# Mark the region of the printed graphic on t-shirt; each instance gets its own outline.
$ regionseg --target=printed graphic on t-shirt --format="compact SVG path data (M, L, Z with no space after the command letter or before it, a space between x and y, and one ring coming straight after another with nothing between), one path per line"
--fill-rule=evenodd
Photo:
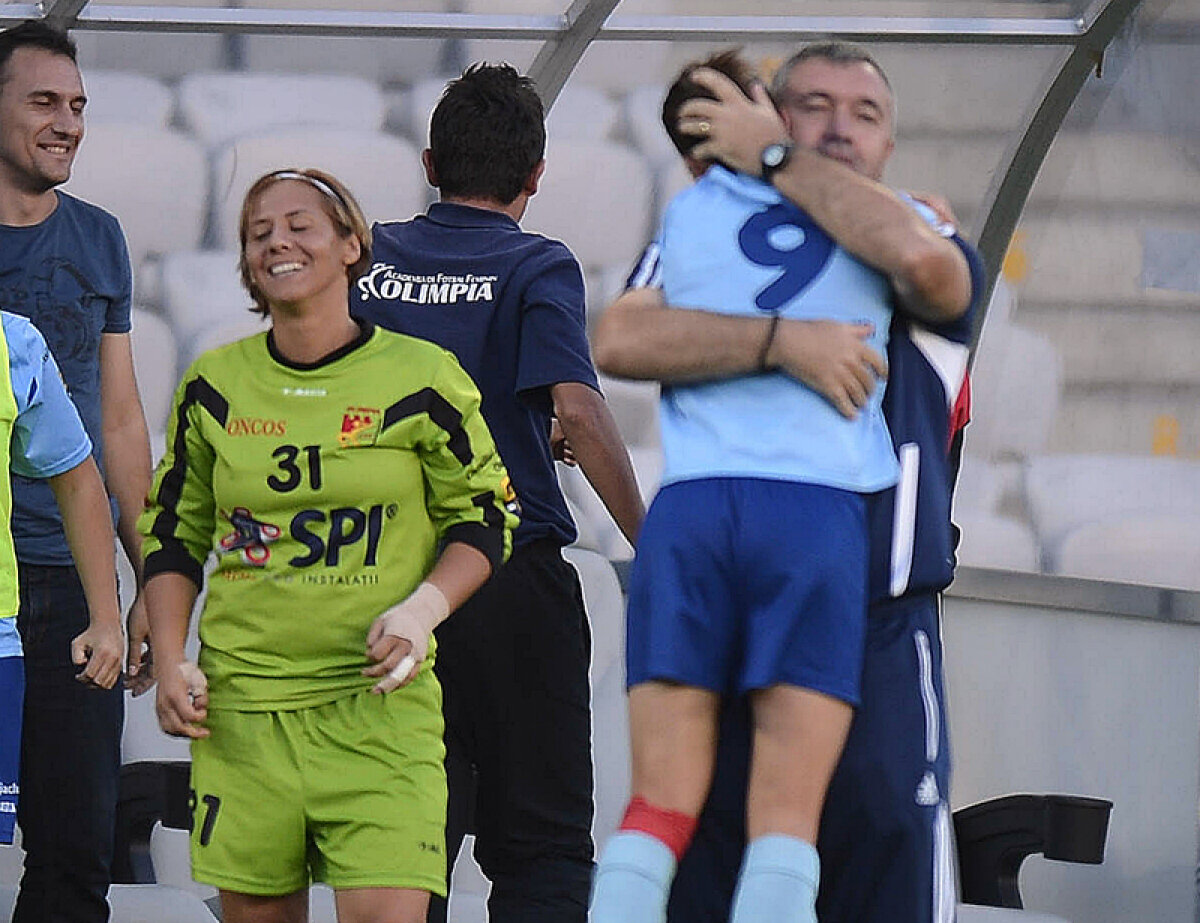
M425 275L399 271L392 265L378 261L357 283L360 299L365 301L371 298L417 304L456 304L494 301L497 276L468 274L461 275L442 273Z

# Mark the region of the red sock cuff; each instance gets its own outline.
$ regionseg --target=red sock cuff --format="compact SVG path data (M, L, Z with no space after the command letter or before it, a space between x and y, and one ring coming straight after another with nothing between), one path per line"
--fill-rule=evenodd
M658 839L671 850L677 861L681 859L695 833L698 818L685 813L656 807L642 797L635 797L630 801L620 827L621 830L634 830L645 833Z

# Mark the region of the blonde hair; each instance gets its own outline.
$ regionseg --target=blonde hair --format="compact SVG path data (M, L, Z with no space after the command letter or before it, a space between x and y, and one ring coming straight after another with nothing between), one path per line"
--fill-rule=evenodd
M360 246L360 256L356 262L347 267L347 286L366 273L372 262L372 237L370 228L359 205L345 185L329 174L313 168L287 168L263 175L251 185L243 200L239 221L239 237L240 245L239 270L242 283L254 302L251 312L268 315L268 304L265 297L254 283L246 256L251 206L267 188L278 182L290 180L304 182L321 192L322 208L341 237L356 237Z

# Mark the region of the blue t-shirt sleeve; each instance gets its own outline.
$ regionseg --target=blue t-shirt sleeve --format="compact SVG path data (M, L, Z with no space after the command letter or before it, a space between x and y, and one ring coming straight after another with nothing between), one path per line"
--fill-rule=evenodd
M942 222L932 208L906 194L901 193L901 197L908 201L921 216L942 235L955 244L963 254L967 262L970 275L971 293L970 302L965 313L955 320L940 324L921 321L922 326L942 337L961 344L969 344L972 336L974 321L985 286L985 271L982 259L975 247L963 238L952 225Z
M17 406L17 414L11 440L11 468L14 473L31 478L49 478L73 469L89 457L92 445L75 408L67 394L58 369L43 338L31 324L14 322L5 316L4 331L8 345L11 383Z
M532 272L523 297L516 391L526 399L539 403L549 401L547 388L566 381L582 383L599 390L596 374L592 364L586 332L585 292L582 272L577 262L565 247L555 247Z
M114 296L109 303L102 332L106 334L121 334L131 332L132 284L132 275L131 262L125 237L118 221L110 215L111 221L109 232L112 236L111 247L113 257L112 262L116 276L114 288Z

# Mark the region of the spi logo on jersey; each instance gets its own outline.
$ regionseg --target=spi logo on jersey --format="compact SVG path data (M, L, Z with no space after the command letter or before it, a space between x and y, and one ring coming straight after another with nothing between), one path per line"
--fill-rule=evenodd
M248 565L262 567L269 561L271 553L267 545L282 536L282 531L277 525L257 520L250 511L244 507L236 507L230 512L224 514L236 531L221 538L218 543L222 554L240 550L243 562Z
M374 445L380 433L382 418L381 410L372 408L350 407L344 412L338 439L339 445L343 448L365 447Z
M791 205L777 203L750 217L739 231L738 240L740 251L752 262L763 267L779 267L781 274L758 293L755 299L756 306L762 311L776 312L797 296L818 276L829 261L834 249L834 242L807 214Z
M375 263L369 272L357 281L361 301L373 298L421 305L430 304L456 304L460 302L471 303L494 300L494 287L499 277L492 275L477 276L473 274L459 275L444 274L424 275L405 273L386 263Z

